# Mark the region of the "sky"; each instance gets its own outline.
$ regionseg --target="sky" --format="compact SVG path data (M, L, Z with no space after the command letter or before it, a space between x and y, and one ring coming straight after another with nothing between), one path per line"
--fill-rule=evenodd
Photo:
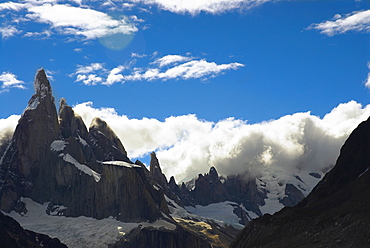
M370 116L370 2L365 0L316 1L312 0L126 0L32 0L0 2L0 139L7 136L13 129L33 93L33 81L37 68L45 68L51 82L57 106L59 98L64 97L89 127L92 117L99 116L106 120L118 135L132 159L140 159L147 163L150 151L156 151L166 177L174 175L179 182L208 171L210 166L215 166L221 174L239 173L255 166L258 174L260 164L274 168L300 168L307 163L307 168L325 171L334 162L344 141L355 126Z

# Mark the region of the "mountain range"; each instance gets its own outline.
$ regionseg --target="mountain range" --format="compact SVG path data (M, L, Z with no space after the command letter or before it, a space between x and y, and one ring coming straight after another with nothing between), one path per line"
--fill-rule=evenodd
M0 144L0 208L5 215L0 214L0 221L5 224L1 234L8 247L63 247L62 242L71 247L228 247L231 243L231 247L309 247L322 245L350 247L363 247L370 242L369 229L369 206L370 120L362 123L350 136L344 145L336 164L330 172L297 169L281 176L276 170L263 176L247 172L236 175L219 175L215 167L211 167L208 173L202 174L190 181L177 184L173 176L168 181L161 169L160 162L155 153L151 153L149 169L140 161L131 161L121 141L105 121L95 117L88 128L63 97L57 110L51 86L43 68L36 72L34 85L35 93L31 98L19 121L12 138Z

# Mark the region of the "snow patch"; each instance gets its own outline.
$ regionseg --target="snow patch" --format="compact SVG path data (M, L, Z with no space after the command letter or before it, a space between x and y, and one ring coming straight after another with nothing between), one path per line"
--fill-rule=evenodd
M207 206L196 205L195 207L187 206L185 208L187 211L193 214L211 219L217 220L223 222L233 223L238 224L239 220L238 216L233 213L234 209L233 205L239 205L231 201L226 201L224 202L210 204Z
M68 153L63 155L63 160L67 162L72 164L81 171L88 175L93 177L97 183L98 182L99 182L101 178L101 175L90 168L88 166L81 164L76 160L69 154Z
M40 102L39 101L39 97L37 97L34 99L31 98L29 102L27 107L26 107L25 111L29 110L33 110L36 109Z
M87 142L82 138L78 135L79 142L84 146L88 146Z
M104 161L103 164L110 165L121 166L130 168L137 167L135 168L140 168L141 166L135 164L127 163L129 162L119 161Z
M6 215L10 216L20 223L23 228L36 232L45 234L53 238L58 238L70 248L88 248L92 247L97 248L106 248L110 244L117 242L122 236L139 226L139 223L125 223L118 221L111 217L109 218L99 220L83 216L77 217L51 216L46 214L48 203L42 205L35 202L28 198L24 198L23 201L26 205L28 212L23 216L22 216L15 212L8 213L2 212Z
M50 146L50 150L53 151L63 151L66 146L68 143L62 140L54 140L51 144Z

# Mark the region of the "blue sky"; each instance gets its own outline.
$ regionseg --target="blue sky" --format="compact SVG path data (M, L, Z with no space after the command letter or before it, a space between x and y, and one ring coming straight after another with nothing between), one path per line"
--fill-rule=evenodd
M230 117L244 123L256 124L300 112L310 112L310 116L323 118L340 104L355 101L357 111L363 111L369 103L370 19L370 2L365 0L337 1L201 0L193 1L161 0L104 0L100 1L72 0L33 0L13 1L0 2L1 35L0 56L0 118L6 119L10 116L21 114L33 92L33 80L36 70L42 67L49 72L55 98L65 97L70 106L92 102L89 106L96 111L111 108L113 114L139 120L146 118L165 123L168 118L195 115L197 120L217 124ZM166 148L173 148L174 144L170 142L149 148L161 151Z

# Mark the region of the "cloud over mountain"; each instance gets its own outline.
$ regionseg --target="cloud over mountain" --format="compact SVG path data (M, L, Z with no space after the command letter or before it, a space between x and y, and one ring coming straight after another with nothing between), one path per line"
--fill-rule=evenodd
M178 181L196 177L199 173L208 171L211 166L215 166L220 174L227 175L248 171L254 175L263 175L267 170L271 173L290 173L295 170L303 170L309 172L320 170L324 172L333 165L345 140L355 127L370 116L370 105L364 106L354 101L339 105L322 118L313 115L309 112L287 115L278 119L254 124L249 124L245 121L229 118L215 122L200 120L194 115L173 116L162 121L153 118L131 119L124 115L120 115L112 108L94 108L92 102L87 102L76 105L73 110L82 117L85 123L89 125L94 117L99 117L106 121L119 137L126 149L130 158L135 159L148 155L151 151L156 151L163 170L167 177L175 176ZM5 119L0 119L0 140L6 140L14 130L20 116L13 115Z
M130 119L126 116L117 114L113 108L94 108L91 102L79 104L73 108L88 123L96 116L103 118L114 130L122 141L131 158L139 158L155 150L167 177L174 175L177 180L190 179L198 175L198 173L208 171L210 166L215 166L220 173L226 175L249 171L257 175L262 173L267 168L271 171L288 171L294 168L309 171L320 170L324 171L334 164L343 143L353 129L362 121L370 117L370 105L363 107L354 101L338 105L322 119L307 112L284 116L279 119L255 124L249 124L244 121L231 118L221 120L216 123L198 119L195 115L176 116L167 118L163 121L147 118L139 119Z

